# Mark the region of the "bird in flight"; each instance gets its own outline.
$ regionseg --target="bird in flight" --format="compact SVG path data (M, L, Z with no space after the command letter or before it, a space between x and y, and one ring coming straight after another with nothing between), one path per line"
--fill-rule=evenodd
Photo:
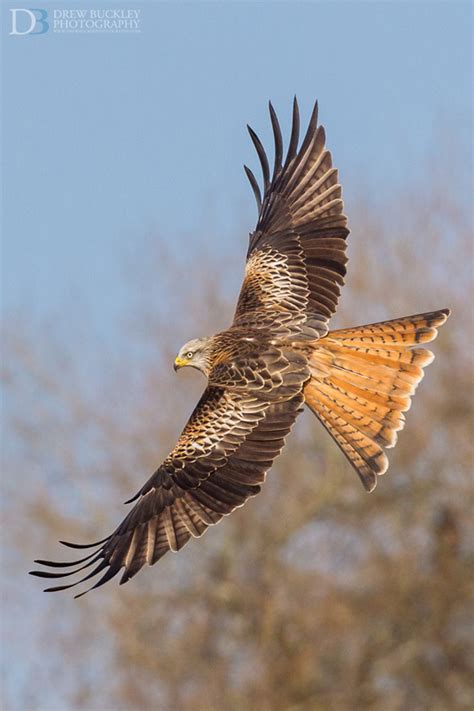
M171 453L130 501L134 506L116 529L103 540L87 545L63 542L72 549L91 549L88 555L72 562L34 561L55 571L34 570L31 574L46 578L64 578L86 571L79 580L46 589L57 592L95 578L95 583L78 596L104 584L122 570L121 584L133 577L145 564L154 565L167 551L179 551L191 537L198 537L257 493L302 408L306 404L333 437L369 492L376 488L377 478L389 467L385 449L393 447L416 388L434 354L420 345L432 341L450 313L446 309L353 328L329 331L329 320L335 312L346 272L346 243L349 231L343 210L342 191L330 152L325 148L325 129L317 121L317 102L303 140L299 146L299 108L294 98L291 134L285 158L280 126L271 102L269 107L274 139L274 166L271 174L267 155L256 133L248 126L263 172L263 195L252 171L244 166L258 205L258 222L250 236L244 278L231 327L215 336L194 339L183 345L175 360L174 369L190 366L204 373L208 385Z

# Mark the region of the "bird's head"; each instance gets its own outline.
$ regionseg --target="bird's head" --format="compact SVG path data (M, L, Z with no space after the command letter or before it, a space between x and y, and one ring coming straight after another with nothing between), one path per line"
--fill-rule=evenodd
M181 368L187 366L193 367L199 370L207 376L210 369L210 348L211 338L198 338L190 341L183 345L175 359L174 364L174 370L176 371Z

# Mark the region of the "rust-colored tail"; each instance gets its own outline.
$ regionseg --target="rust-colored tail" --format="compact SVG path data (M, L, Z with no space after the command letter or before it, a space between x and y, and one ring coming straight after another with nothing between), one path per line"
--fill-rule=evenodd
M448 309L442 310L364 326L331 332L316 343L310 362L312 377L305 387L304 393L306 402L335 440L358 473L366 490L371 491L376 487L377 477L387 471L388 461L383 448L393 447L397 439L397 432L403 428L405 421L403 412L409 409L414 392L423 375L423 368L433 361L432 351L417 346L435 339L438 327L445 323L450 313Z

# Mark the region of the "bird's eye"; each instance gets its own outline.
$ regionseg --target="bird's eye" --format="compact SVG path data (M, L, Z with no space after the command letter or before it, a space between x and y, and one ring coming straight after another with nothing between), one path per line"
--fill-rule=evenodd
M187 359L191 359L193 357L193 353L194 352L191 351L187 352L186 357Z

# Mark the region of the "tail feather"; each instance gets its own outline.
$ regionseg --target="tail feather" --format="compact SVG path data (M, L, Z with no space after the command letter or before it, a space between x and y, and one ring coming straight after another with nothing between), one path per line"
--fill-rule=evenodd
M360 327L338 330L331 332L331 337L337 340L343 340L347 343L351 341L364 345L373 343L380 347L390 347L392 343L397 346L418 344L434 340L437 335L437 328L445 323L450 313L449 309L440 310L372 324Z
M437 328L446 322L450 311L444 310L348 329L330 332L326 337L316 342L310 360L312 376L305 387L305 401L333 437L358 473L365 488L370 492L375 488L377 476L386 472L388 461L383 449L393 447L397 440L397 433L405 424L404 412L410 408L412 396L423 376L423 369L435 358L430 350L416 346L433 340L437 334Z
M333 437L343 452L355 468L365 488L370 491L375 488L377 477L385 472L388 466L388 460L382 448L368 435L355 424L350 423L346 419L335 414L323 404L317 413L321 422Z

